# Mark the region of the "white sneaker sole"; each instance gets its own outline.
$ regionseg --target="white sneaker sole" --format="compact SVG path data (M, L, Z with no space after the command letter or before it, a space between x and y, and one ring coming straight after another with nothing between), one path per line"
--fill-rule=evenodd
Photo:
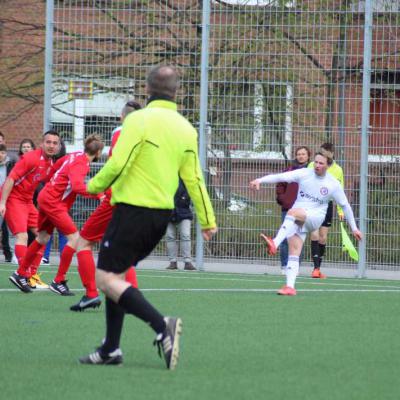
M170 370L174 370L176 367L178 362L179 356L179 350L180 350L179 346L180 336L182 333L182 320L179 318L177 318L175 328L174 336L174 340L169 368Z

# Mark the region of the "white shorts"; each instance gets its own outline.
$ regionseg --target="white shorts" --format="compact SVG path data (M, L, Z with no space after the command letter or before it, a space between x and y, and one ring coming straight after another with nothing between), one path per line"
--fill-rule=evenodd
M296 233L303 241L304 242L308 233L318 229L320 228L325 218L325 213L321 213L321 210L314 210L310 209L312 210L305 210L306 214L306 219L303 225L298 227L298 229Z

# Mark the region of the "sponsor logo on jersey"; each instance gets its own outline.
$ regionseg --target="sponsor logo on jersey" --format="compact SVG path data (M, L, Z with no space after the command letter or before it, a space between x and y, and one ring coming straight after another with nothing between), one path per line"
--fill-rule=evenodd
M328 188L324 187L321 187L320 190L321 195L326 196L328 193Z
M300 191L300 196L309 200L313 202L320 203L318 204L323 204L325 203L324 200L320 199L319 198L304 192L305 191Z

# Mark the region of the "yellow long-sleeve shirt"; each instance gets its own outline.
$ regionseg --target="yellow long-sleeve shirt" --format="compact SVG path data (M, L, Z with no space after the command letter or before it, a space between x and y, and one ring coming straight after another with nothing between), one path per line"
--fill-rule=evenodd
M206 189L198 157L197 144L197 132L189 122L177 112L177 105L171 101L161 100L153 100L143 109L130 114L126 118L123 124L121 135L113 151L113 155L96 175L88 184L88 192L93 193L99 193L112 186L111 204L122 203L157 209L174 209L174 196L178 186L178 175L182 178L188 191L195 208L198 220L203 229L216 227L214 211Z

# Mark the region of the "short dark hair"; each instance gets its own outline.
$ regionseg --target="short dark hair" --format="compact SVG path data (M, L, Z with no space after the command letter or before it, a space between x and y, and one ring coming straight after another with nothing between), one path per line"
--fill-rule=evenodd
M142 108L141 104L136 101L132 100L129 100L125 105L125 107L130 108L132 108L134 110L138 110Z
M0 136L4 139L5 139L5 135L0 131Z
M23 144L28 143L30 144L33 150L37 148L36 147L32 139L28 138L25 138L20 142L19 147L18 155L21 156L23 154L22 149Z
M295 156L296 156L298 151L301 150L306 150L308 157L309 160L311 156L311 152L310 150L307 146L303 145L302 146L298 146L295 150Z
M171 66L165 65L160 65L162 66L157 66L152 69L151 70L147 78L147 83L148 91L151 96L158 96L165 97L171 100L175 98L176 92L179 86L179 79L178 74L175 68Z
M139 103L133 100L129 100L124 106L121 113L122 119L124 118L130 113L137 110L141 109L142 107Z
M51 129L43 133L43 137L47 135L53 135L59 137L60 137L60 134L56 131Z
M324 143L320 146L320 148L330 152L333 154L334 152L334 144L330 142L326 142Z
M102 140L101 136L97 134L92 134L87 137L84 143L84 152L92 156L96 154L98 151L103 149L104 147L104 143Z
M0 151L2 151L7 152L7 148L6 145L2 144L0 144Z

